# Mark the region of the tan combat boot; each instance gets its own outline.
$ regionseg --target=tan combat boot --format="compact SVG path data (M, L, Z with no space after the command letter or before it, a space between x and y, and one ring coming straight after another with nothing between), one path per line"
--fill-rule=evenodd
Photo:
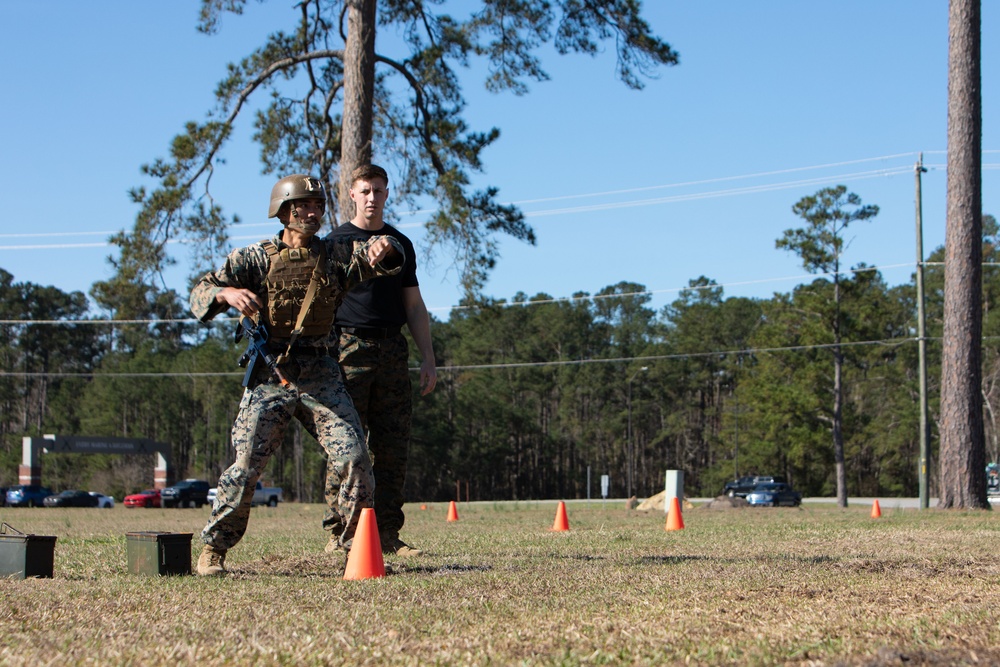
M380 541L383 554L391 554L402 557L415 557L423 554L422 550L411 546L402 541L397 535L393 537L381 537Z
M327 543L324 548L324 551L329 554L340 552L346 552L344 546L340 544L338 536L331 534Z
M210 545L206 544L199 556L196 567L196 573L200 576L220 576L225 574L226 570L224 566L227 550L214 547Z

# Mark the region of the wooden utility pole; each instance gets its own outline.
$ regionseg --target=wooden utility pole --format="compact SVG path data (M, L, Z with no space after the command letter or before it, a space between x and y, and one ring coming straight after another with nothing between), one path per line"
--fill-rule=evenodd
M929 506L929 461L930 457L929 440L927 385L925 311L923 242L922 233L922 173L927 171L922 165L922 154L920 154L915 168L916 202L916 250L917 254L916 281L918 348L919 402L919 471L918 475L920 508L926 510Z

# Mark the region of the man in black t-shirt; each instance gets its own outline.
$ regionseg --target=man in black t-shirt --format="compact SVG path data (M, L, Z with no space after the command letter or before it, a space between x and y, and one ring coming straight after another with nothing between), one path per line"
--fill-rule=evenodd
M328 238L344 235L363 241L377 235L387 235L399 241L405 251L405 264L398 274L365 282L348 293L337 312L335 325L339 338L339 358L346 385L365 428L375 476L374 508L383 552L404 556L419 556L423 552L406 544L398 536L404 522L403 493L411 430L412 398L408 364L409 348L401 329L406 324L421 356L420 383L422 396L434 390L437 378L427 310L419 290L413 245L406 236L383 220L384 209L388 196L388 174L377 165L361 165L352 174L350 194L356 209L352 220L335 228ZM332 532L327 547L328 552L338 548L338 537L343 528L339 521L339 514L328 507L323 525ZM327 473L326 498L337 498L337 476Z

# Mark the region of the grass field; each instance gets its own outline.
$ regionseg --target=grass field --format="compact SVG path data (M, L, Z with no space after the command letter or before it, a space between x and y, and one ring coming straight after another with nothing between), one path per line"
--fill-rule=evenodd
M208 509L0 509L0 520L25 533L57 536L53 579L0 580L0 664L8 665L224 665L567 665L590 664L800 665L1000 665L1000 517L995 513L889 509L883 500L881 519L871 519L869 506L807 505L798 509L745 508L722 511L699 506L684 510L684 530L666 531L663 512L626 511L620 503L568 503L569 532L551 532L556 502L458 504L459 521L446 522L447 504L408 505L404 538L427 551L417 559L386 558L387 578L343 581L343 559L323 553L322 506L293 504L254 509L246 538L229 553L227 578L141 576L128 573L125 533L135 531L193 532L194 560Z

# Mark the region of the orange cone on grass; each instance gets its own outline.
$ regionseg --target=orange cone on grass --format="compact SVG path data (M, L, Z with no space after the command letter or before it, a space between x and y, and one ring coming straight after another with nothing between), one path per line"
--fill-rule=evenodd
M558 505L555 520L551 531L568 531L569 527L565 504L565 501L560 501Z
M675 496L671 500L670 507L667 516L665 530L669 531L674 530L679 530L684 528L684 526L679 498Z
M370 508L363 508L348 557L343 579L348 580L353 580L384 577L386 574L374 510Z
M449 510L448 509L447 522L458 521L457 505L455 501L450 501Z
M875 499L872 507L871 514L871 518L875 519L881 517L881 512L879 502L877 499Z

